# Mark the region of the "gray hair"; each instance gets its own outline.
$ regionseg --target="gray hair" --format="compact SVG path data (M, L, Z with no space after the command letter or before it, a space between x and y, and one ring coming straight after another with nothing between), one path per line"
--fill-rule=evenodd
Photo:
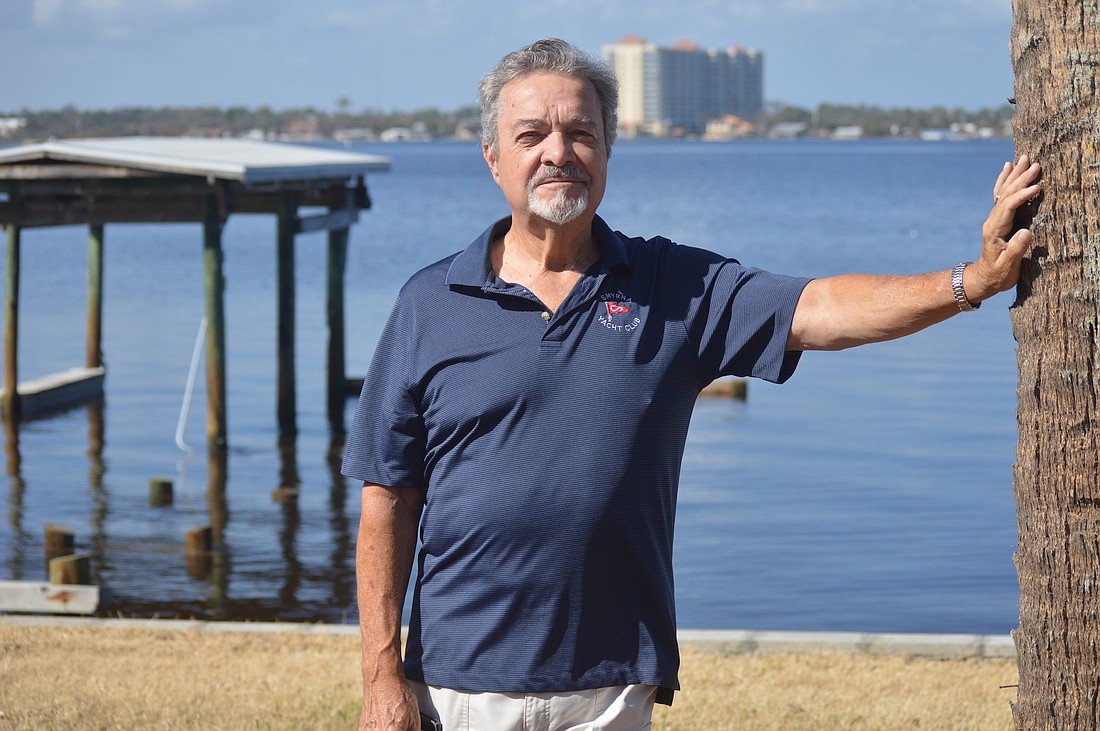
M537 73L548 73L585 80L593 85L599 101L603 119L603 128L609 158L617 132L618 82L612 70L602 60L595 58L562 39L551 38L538 41L504 56L494 69L484 76L479 85L479 102L481 110L482 140L495 155L497 151L501 91L509 82Z

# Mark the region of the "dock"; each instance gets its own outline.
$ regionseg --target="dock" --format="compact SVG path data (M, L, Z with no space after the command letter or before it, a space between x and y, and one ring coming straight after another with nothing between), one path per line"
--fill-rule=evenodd
M365 176L390 170L389 158L318 147L222 138L164 137L122 137L116 138L62 140L0 148L0 225L6 228L4 302L3 374L0 410L5 420L13 421L103 396L104 376L101 347L105 225L120 223L197 223L201 228L206 336L207 443L212 450L227 448L225 280L223 275L222 229L232 213L268 214L277 216L276 242L278 330L273 348L277 362L277 422L281 438L296 435L295 349L295 237L302 232L327 231L328 318L327 387L328 415L335 431L341 432L347 389L344 337L344 279L350 228L371 204ZM87 224L88 268L85 364L63 372L20 381L18 362L20 262L28 229Z

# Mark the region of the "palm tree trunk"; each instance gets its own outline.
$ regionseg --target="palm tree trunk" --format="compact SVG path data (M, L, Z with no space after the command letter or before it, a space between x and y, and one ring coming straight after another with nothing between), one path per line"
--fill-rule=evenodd
M1019 437L1014 481L1019 535L1016 563L1020 587L1020 621L1015 633L1020 681L1014 712L1016 729L1100 729L1100 265L1100 0L1014 0L1014 25L1010 47L1015 74L1015 141L1018 154L1028 154L1043 165L1043 195L1021 214L1021 226L1030 226L1036 237L1020 283L1011 321L1019 347L1018 425Z

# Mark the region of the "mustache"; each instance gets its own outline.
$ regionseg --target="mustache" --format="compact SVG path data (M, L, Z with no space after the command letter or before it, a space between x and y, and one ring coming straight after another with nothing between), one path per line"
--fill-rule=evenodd
M582 183L586 185L590 184L592 178L577 166L569 165L562 167L551 165L544 165L538 169L530 179L528 185L528 190L531 190L538 185L549 180L561 180Z

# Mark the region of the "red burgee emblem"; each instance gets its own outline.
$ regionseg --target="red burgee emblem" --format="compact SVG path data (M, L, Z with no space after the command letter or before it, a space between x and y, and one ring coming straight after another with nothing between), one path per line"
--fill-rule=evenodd
M620 314L628 313L631 309L627 306L614 302L605 302L607 310L609 316Z

